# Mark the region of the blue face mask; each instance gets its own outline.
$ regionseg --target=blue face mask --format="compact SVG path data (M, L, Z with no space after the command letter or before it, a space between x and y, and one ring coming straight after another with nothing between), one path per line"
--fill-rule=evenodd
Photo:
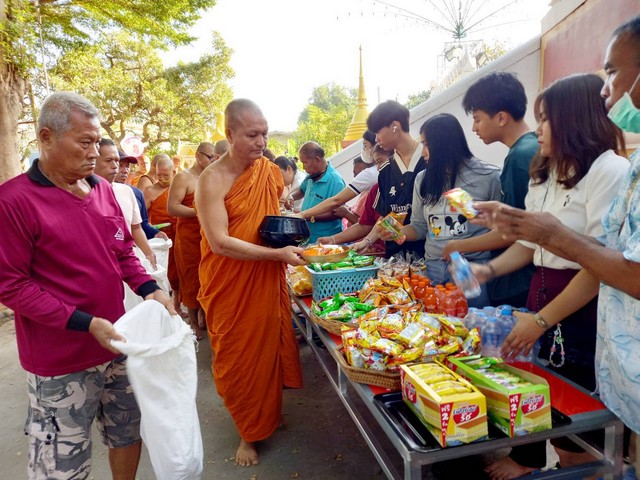
M608 116L614 124L624 131L634 133L640 133L640 110L634 105L630 95L639 79L640 79L640 75L638 75L631 87L613 106L609 111Z

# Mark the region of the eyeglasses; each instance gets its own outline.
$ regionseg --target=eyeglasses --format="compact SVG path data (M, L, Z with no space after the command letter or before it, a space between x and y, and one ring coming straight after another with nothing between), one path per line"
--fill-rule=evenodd
M209 159L209 161L213 161L213 160L215 156L216 155L210 155L205 153L201 151L197 152L203 155Z

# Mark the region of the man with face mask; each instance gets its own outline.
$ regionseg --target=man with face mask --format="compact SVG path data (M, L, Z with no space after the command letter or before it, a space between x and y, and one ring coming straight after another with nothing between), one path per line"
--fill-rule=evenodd
M553 215L537 212L527 212L494 202L480 202L475 204L480 212L477 222L495 228L506 238L528 240L555 254L580 264L584 268L575 278L582 282L584 292L599 286L598 327L595 366L600 397L607 407L615 413L636 436L635 444L640 430L640 314L640 181L640 148L630 156L631 167L621 190L602 220L605 234L597 239L579 235L563 225ZM618 127L627 132L640 133L640 15L615 29L606 52L604 68L607 76L602 92L609 117ZM536 320L541 327L554 325L568 313L556 311ZM514 354L527 348L521 345L508 345L506 340L502 347L503 354ZM624 478L637 478L632 469Z

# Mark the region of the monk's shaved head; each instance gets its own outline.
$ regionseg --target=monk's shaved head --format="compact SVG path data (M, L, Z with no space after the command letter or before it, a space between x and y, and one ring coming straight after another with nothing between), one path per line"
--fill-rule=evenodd
M154 156L151 164L155 164L157 168L162 168L168 166L172 168L174 167L174 164L171 158L166 154L159 154L155 156Z
M241 98L242 99L235 99L228 104L225 110L225 127L232 130L237 128L242 122L242 117L244 113L248 111L260 116L265 117L257 104L250 100Z

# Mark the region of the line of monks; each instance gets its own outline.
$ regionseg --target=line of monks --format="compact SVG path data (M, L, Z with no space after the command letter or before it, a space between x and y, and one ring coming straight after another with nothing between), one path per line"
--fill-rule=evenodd
M199 340L205 337L206 322L197 298L199 287L198 269L201 256L200 252L201 232L194 204L194 195L198 177L206 167L227 151L228 143L225 139L215 143L203 142L196 148L194 165L183 170L181 158L177 156L171 158L166 154L159 154L153 157L148 169L144 157L139 158L138 169L129 175L127 182L143 191L150 224L163 226L161 229L173 243L169 251L167 274L176 310L182 312L180 304L186 306L190 324Z

